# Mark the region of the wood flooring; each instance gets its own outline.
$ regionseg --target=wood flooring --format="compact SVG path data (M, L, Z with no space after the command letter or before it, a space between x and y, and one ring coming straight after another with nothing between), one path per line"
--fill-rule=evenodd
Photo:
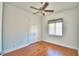
M37 42L23 48L10 52L11 53L4 54L4 56L78 56L78 51L74 49L69 48L57 45L46 42L42 41L38 42Z

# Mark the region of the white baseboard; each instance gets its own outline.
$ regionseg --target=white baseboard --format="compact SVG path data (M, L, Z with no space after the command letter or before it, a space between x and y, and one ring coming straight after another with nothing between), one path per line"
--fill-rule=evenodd
M10 52L14 51L27 46L33 43L37 42L39 41L34 41L36 42L32 42L28 44L19 46L19 47L11 49L11 50L4 51L1 55L3 55Z
M64 47L68 47L69 48L78 50L78 48L66 45L62 44L64 45L58 43L46 40L43 40L43 41L51 43L62 46Z

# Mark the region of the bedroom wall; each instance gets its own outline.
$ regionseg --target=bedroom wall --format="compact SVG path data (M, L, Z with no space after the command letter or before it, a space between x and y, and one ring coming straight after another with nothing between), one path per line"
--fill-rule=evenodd
M58 13L54 13L51 15L45 16L43 19L43 28L42 26L43 30L43 40L49 42L57 44L63 46L72 48L77 49L78 49L77 43L78 39L77 32L78 34L78 14L77 7L74 8L65 10ZM47 24L48 20L54 19L58 19L56 18L63 18L64 24L64 32L63 30L64 34L62 37L49 36L47 32L48 32L47 29Z
M79 29L79 3L78 5L78 31ZM79 52L79 30L78 32L78 41L77 42L78 50Z
M2 12L3 4L4 3L0 2L0 54L2 51Z
M40 34L41 31L40 26L41 28L40 21L40 16L37 16L31 13L26 10L20 8L7 3L4 3L4 12L3 27L3 52L6 53L14 50L17 49L21 48L28 45L28 44L39 41L41 37L40 36L41 32Z

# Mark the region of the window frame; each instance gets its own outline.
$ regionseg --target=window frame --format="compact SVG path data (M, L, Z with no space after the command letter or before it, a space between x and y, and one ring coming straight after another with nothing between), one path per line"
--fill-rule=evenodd
M48 25L47 29L48 29L47 33L49 36L53 36L62 37L63 35L63 18L60 18L56 19L48 20L48 24L46 25ZM58 22L62 22L62 35L56 35L56 23L60 23ZM55 23L55 34L49 34L49 24L52 24L50 23Z

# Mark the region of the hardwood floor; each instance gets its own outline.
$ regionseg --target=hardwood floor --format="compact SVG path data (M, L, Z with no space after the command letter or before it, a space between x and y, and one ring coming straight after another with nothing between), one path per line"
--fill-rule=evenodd
M40 41L41 42L37 42L30 45L26 47L19 49L15 51L13 51L4 55L5 56L77 56L78 55L78 51L74 49L68 48L61 46L49 43L48 42Z

